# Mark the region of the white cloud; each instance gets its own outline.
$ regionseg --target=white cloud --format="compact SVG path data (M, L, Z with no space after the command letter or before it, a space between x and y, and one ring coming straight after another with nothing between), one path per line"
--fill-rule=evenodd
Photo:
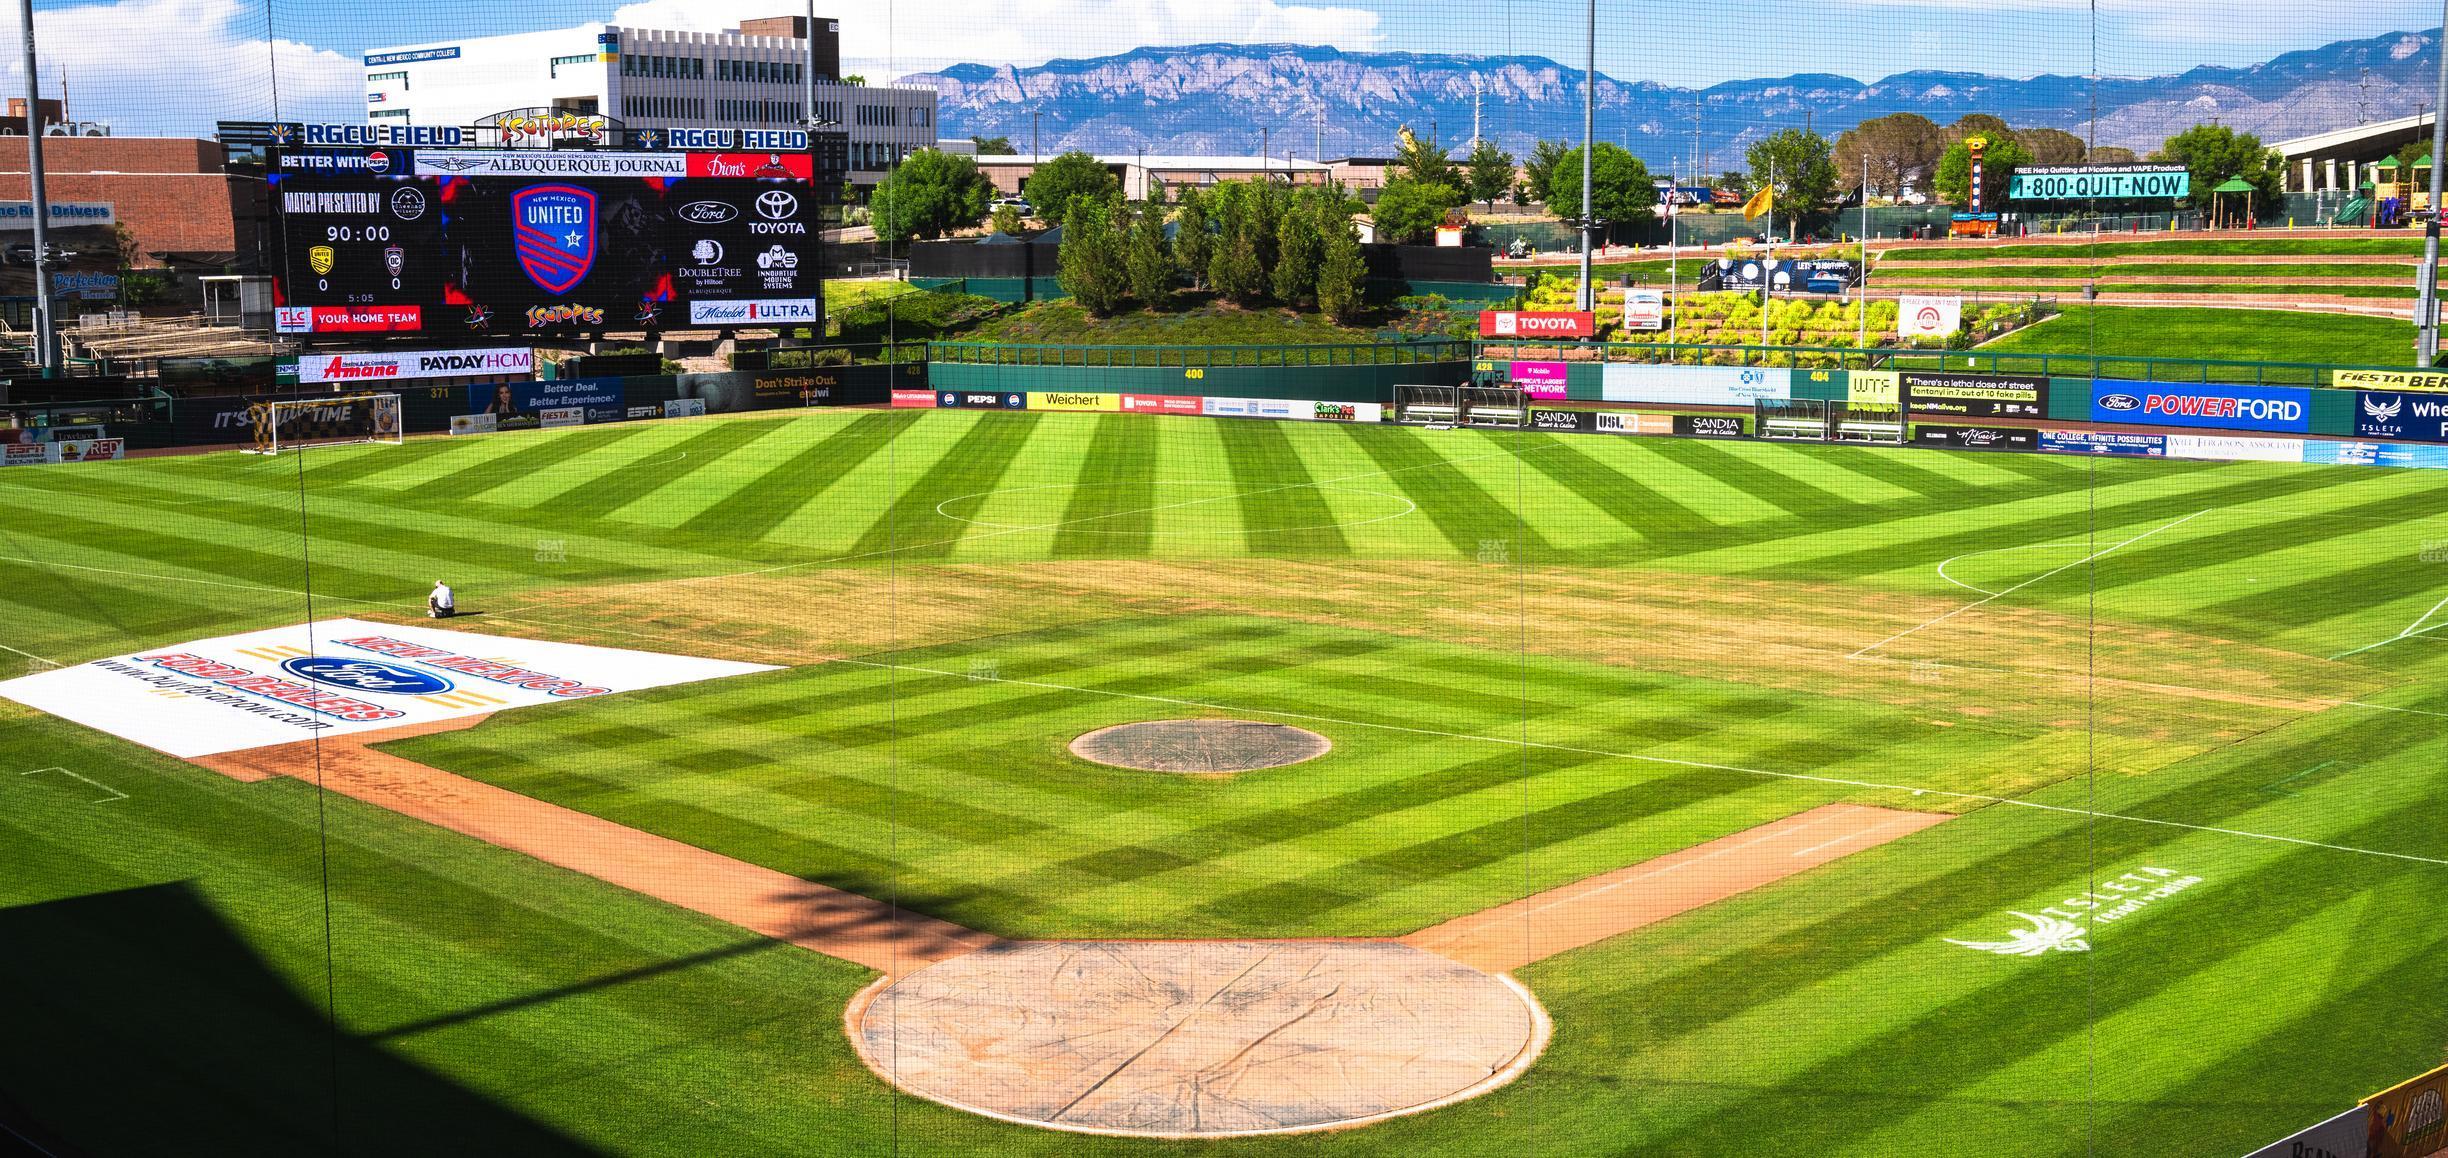
M1101 56L1144 46L1215 42L1327 44L1346 49L1376 49L1384 40L1378 13L1353 7L1283 4L1268 0L901 0L896 3L869 5L842 20L844 69L876 79L958 63L1033 65L1055 58ZM741 19L775 15L773 0L642 0L617 9L609 23L713 31L736 26Z
M355 120L363 117L362 72L358 59L284 39L265 39L261 8L233 0L122 0L35 13L40 79L45 98L59 97L64 73L69 115L74 119L108 121L119 135L209 135L217 119L270 119L275 109L287 120ZM12 94L23 93L21 55L13 48L23 42L15 5L0 6L0 42L13 46L0 58L0 87Z

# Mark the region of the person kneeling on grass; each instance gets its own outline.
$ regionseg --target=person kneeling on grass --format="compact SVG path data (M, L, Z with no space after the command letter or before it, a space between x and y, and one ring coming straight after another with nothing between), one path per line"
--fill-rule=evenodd
M454 617L455 613L455 601L452 589L444 581L437 581L428 598L429 617L438 619Z

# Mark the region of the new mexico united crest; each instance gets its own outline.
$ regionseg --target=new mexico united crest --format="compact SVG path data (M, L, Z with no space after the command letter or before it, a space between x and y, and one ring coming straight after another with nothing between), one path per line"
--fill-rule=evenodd
M587 276L597 251L597 196L593 190L565 184L534 185L517 191L511 198L516 255L521 268L534 284L555 296L567 294Z

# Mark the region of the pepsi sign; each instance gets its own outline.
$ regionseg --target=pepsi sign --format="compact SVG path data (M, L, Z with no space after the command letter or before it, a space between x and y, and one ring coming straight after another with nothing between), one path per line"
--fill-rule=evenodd
M455 685L446 677L402 665L379 661L325 656L307 656L286 660L280 665L285 672L310 681L362 693L415 696L436 694L451 691Z

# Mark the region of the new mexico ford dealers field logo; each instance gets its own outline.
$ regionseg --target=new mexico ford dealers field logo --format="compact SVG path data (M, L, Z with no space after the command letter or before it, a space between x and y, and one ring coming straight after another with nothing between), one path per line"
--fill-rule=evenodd
M324 656L309 656L286 660L280 666L285 672L320 683L361 692L401 695L428 695L451 691L455 685L444 677L389 663Z
M2127 918L2145 908L2203 882L2203 878L2167 868L2143 867L2100 883L2099 888L2067 897L2034 913L2010 911L2007 915L2023 923L2025 927L2008 929L2004 940L1963 940L1944 938L1947 943L2001 956L2039 957L2052 952L2085 952L2091 948L2083 921L2103 924Z

